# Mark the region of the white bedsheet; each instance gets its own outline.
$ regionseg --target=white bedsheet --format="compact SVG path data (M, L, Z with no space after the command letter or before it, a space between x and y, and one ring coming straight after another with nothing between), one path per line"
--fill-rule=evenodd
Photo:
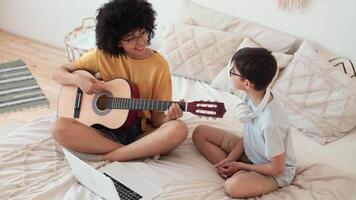
M61 152L61 148L49 134L50 127L55 118L55 114L36 120L19 128L5 137L0 137L0 199L101 199L84 187L77 183L70 169ZM296 130L293 135L293 140L298 161L298 168L299 174L293 185L264 196L260 199L313 199L317 198L328 199L355 199L356 177L356 128L348 134L348 135L333 143L322 146L314 142ZM164 187L164 192L157 199L230 199L223 191L223 180L217 175L213 166L199 154L193 145L189 134L188 139L168 156L164 156L159 160L146 159L123 163L134 169L143 176ZM196 125L203 123L227 129L231 131L242 130L242 126L236 119L232 111L234 107L240 100L231 94L213 89L207 84L178 77L173 78L175 101L183 98L187 101L198 100L204 100L223 101L228 111L223 119L211 119L199 118L189 113L185 113L182 119L188 124L190 134ZM102 166L104 162L90 164L95 167ZM331 189L326 188L333 184ZM338 188L335 184L343 187Z

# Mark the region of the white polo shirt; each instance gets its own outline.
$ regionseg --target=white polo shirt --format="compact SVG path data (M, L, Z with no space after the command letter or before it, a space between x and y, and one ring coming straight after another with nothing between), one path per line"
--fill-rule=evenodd
M244 132L243 136L245 152L247 156L253 163L258 165L263 164L271 163L271 158L279 155L285 152L286 162L286 166L284 174L279 176L274 177L280 187L289 185L292 181L296 172L296 158L294 152L292 141L292 137L290 129L290 123L287 116L275 98L273 98L262 111L260 115L252 119L252 121L244 125ZM247 104L251 107L252 111L256 111L256 107L248 97L245 100Z

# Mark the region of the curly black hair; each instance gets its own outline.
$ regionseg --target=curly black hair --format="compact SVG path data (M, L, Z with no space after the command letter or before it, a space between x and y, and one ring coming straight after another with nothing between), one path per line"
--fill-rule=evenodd
M246 47L237 51L233 56L231 61L233 65L240 73L243 79L247 79L253 83L254 83L254 88L259 91L267 88L269 84L272 80L276 72L277 68L277 63L274 57L271 52L264 48L254 48Z
M123 37L129 33L132 32L143 29L148 32L148 44L150 44L151 40L154 36L154 31L156 27L155 21L156 17L156 13L153 9L151 4L145 0L112 0L104 4L98 9L98 13L96 17L97 22L96 27L96 44L98 48L111 55L117 57L121 55L126 55L125 50L121 47L118 46Z

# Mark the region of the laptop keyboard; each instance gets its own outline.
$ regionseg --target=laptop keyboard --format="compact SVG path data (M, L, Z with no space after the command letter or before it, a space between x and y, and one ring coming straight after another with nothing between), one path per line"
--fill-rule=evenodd
M138 200L144 197L142 197L142 196L137 193L121 183L115 179L113 178L109 175L105 173L102 173L106 176L110 178L113 182L119 195L121 200Z

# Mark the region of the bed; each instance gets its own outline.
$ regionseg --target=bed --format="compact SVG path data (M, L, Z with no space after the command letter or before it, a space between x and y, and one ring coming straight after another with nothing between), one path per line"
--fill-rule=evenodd
M52 123L57 115L53 114L35 120L18 128L6 137L0 139L0 149L1 158L0 167L0 194L1 199L101 199L78 183L72 173L69 166L64 158L61 148L50 135L49 131ZM298 174L292 185L261 197L257 199L354 199L356 186L356 154L355 156L356 129L354 129L341 139L327 145L318 144L295 129L292 134L298 161ZM191 133L195 126L204 123L220 127L235 132L242 129L242 125L236 121L236 116L231 112L227 112L223 119L205 119L199 118L189 113L184 113L183 119L188 125L190 134L186 141L168 156L163 156L158 161L150 158L122 163L131 168L135 169L137 173L163 187L165 192L156 199L230 199L223 191L223 179L218 176L214 168L208 161L204 159L192 144ZM233 110L233 106L239 98L229 93L212 88L209 84L192 80L177 76L173 76L174 94L174 100L183 98L188 101L200 99L225 102L227 110ZM94 167L98 168L109 163L101 162L88 162Z
M299 104L293 104L297 98L295 91L300 95L304 80L291 82L298 71L305 77L315 80L319 91L330 91L325 85L323 77L336 73L332 70L319 71L321 70L308 71L310 67L321 63L309 57L315 53L307 44L299 46L296 38L265 27L228 16L190 3L188 11L194 15L178 23L170 24L163 30L160 51L167 59L171 67L173 86L173 100L183 99L187 101L206 100L224 102L227 111L222 119L211 119L201 118L185 112L181 119L188 125L189 131L188 138L168 156L163 156L158 160L148 158L122 163L133 169L140 175L161 186L165 191L156 199L205 199L231 199L224 193L223 186L224 180L217 175L215 168L197 151L192 142L191 133L198 124L207 124L225 129L234 133L242 131L243 125L238 122L235 109L243 94L232 89L223 72L229 67L228 60L237 48L260 45L274 52L280 69L276 75L274 91L280 98L288 95L288 99L280 99L290 108L289 117L293 120L295 127L292 132L294 148L297 156L297 175L291 185L255 199L356 199L356 145L355 111L353 106L356 95L352 92L356 84L343 85L334 93L350 101L343 101L342 107L331 107L335 109L344 109L339 116L332 116L332 120L342 116L345 121L339 120L344 129L330 122L330 118L325 117L328 113L313 115L318 116L327 122L311 127L312 120L306 121L310 115L307 111L298 109ZM50 134L51 127L56 117L56 113L33 120L0 138L0 199L101 199L77 182L64 156L61 147ZM222 50L219 57L212 56L210 60L197 60L186 53L193 49L190 45L177 45L171 35L185 36L177 41L189 41L192 34L201 41L205 42L202 49L207 50L199 55L211 55L208 50L210 38L220 41L227 38L226 42L213 44L214 48ZM109 162L87 162L98 170ZM315 109L315 100L326 101L318 96L312 99L313 107L307 109ZM344 76L332 77L342 84ZM303 57L309 62L298 62L294 59ZM206 23L206 16L214 16L210 23ZM308 76L314 73L320 73L324 76ZM345 97L345 90L350 90L349 95ZM310 128L314 134L308 134L308 128ZM291 71L293 64L297 69ZM298 48L305 51L296 52Z

